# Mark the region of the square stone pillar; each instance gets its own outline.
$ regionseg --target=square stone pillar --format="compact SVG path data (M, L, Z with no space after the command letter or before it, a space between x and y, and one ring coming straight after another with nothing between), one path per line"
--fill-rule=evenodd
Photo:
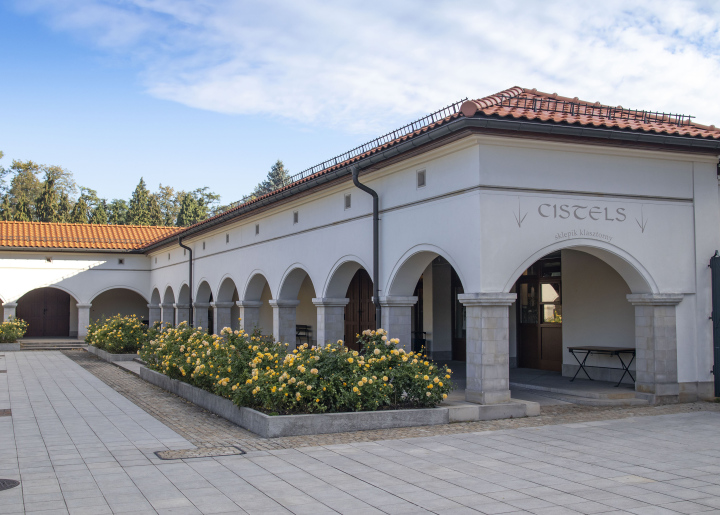
M232 328L232 319L231 310L234 305L234 302L213 302L212 305L214 308L214 326L215 334L219 334L225 327Z
M466 401L484 404L494 404L510 402L511 397L509 386L509 308L516 299L516 293L496 293L468 293L458 295L458 299L466 308L466 364L467 374Z
M163 325L168 324L172 326L175 322L175 315L174 304L168 304L164 303L160 305L161 309L161 317L162 317L161 321Z
M78 312L78 339L83 339L87 336L88 332L88 328L90 321L90 312L91 304L81 304L76 304Z
M397 348L402 348L406 351L412 350L412 309L418 299L416 296L387 296L380 298L382 321L383 329L387 331L389 339L394 338L400 339Z
M15 318L16 314L17 303L13 302L8 302L3 304L3 321L7 321L10 317Z
M254 301L243 300L235 302L239 308L240 328L251 335L256 328L263 330L259 325L260 313L260 309L263 303L260 301Z
M208 331L209 327L208 310L211 305L210 303L202 303L196 302L193 303L194 311L194 327Z
M650 401L657 404L677 402L679 394L677 351L676 307L683 299L683 294L631 294L627 295L628 301L635 306L635 331L636 353L635 365L636 373L636 391L651 396Z
M283 343L288 343L290 349L294 349L296 345L296 309L300 302L297 300L290 300L272 299L269 302L273 310L273 338L277 341Z
M174 306L176 315L175 322L176 326L183 322L189 322L190 316L190 311L191 307L190 304L180 304L176 303Z
M148 319L149 323L149 327L151 327L157 322L161 322L162 312L160 303L156 305L154 304L147 304L149 311L149 315Z
M317 316L316 339L318 347L322 347L329 342L333 343L344 339L345 325L345 306L349 303L350 299L346 298L315 298L311 300L317 309Z

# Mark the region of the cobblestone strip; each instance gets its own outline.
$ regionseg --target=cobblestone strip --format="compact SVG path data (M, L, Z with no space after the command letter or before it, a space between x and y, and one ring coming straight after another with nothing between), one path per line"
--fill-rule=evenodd
M652 416L703 411L720 412L720 403L703 402L658 406L611 407L585 406L570 404L545 406L541 407L541 415L537 417L406 428L401 428L267 439L261 438L189 402L144 381L136 376L83 351L63 351L64 354L141 408L200 448L237 446L246 451L283 449L340 444L466 433L618 419L641 416Z

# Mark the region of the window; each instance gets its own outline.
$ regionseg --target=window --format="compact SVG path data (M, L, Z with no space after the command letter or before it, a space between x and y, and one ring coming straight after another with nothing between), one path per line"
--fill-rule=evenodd
M345 194L344 201L344 209L346 209L346 210L351 208L351 194Z
M202 244L202 248L204 251L206 247L206 243L204 241Z
M183 256L185 256L187 251L185 250L187 249L183 249Z
M299 221L299 215L298 211L294 211L293 214L293 224L297 224Z
M46 262L48 263L52 263L53 259L52 261L52 257L46 257Z
M119 258L118 260L118 264L120 265L124 265L124 258Z
M421 188L426 186L426 170L418 170L417 173L417 188Z
M226 244L229 243L229 234L226 234Z
M168 260L172 259L171 258L171 254L169 252L168 254Z
M255 226L255 235L259 235L260 230L260 226L261 225L257 224Z
M157 258L156 256L154 260L155 264L157 264Z

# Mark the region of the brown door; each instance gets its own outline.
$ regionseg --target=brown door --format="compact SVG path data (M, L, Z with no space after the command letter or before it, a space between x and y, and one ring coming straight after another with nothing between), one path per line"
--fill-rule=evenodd
M61 290L53 288L41 288L29 292L19 299L16 312L17 317L28 322L28 329L25 337L69 337L70 307L70 295Z
M452 359L458 361L466 361L466 312L465 307L458 301L458 295L464 293L462 284L456 272L452 268L451 275L451 314L453 323L452 332Z
M359 269L355 274L348 288L346 295L349 301L345 308L345 331L344 340L347 347L354 350L360 350L357 341L358 339L356 335L367 329L376 329L375 311L375 307L372 301L372 297L373 289L372 280L367 272L363 269Z
M544 258L525 271L516 284L517 299L517 344L518 366L522 368L531 368L556 371L562 371L562 309L561 286L561 262L559 253Z

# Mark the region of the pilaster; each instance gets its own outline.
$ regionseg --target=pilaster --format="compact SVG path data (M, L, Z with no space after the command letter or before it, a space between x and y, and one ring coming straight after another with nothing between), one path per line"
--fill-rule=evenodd
M231 310L234 305L234 302L213 302L212 305L214 308L214 329L216 334L219 334L225 327L232 328L232 321Z
M161 322L162 312L160 304L148 304L147 306L149 310L149 326L151 327L157 322Z
M263 329L259 327L260 313L260 309L263 304L261 301L256 301L243 300L235 302L239 308L240 328L251 334L256 328Z
M3 321L7 321L10 317L16 317L17 302L7 302L3 304Z
M382 329L386 330L388 334L388 338L397 338L399 341L398 348L402 348L407 351L410 351L412 347L412 308L417 303L418 297L414 296L387 296L380 297L380 301L382 312Z
M175 309L176 316L175 323L176 326L183 322L188 322L189 324L191 305L189 304L179 304L177 303L173 305Z
M349 303L350 299L346 298L313 298L312 301L317 309L317 319L316 338L318 346L323 346L329 342L333 343L344 339L345 325L344 315L345 313L345 306Z
M175 312L173 303L160 303L161 311L161 321L163 325L168 324L172 326L175 322Z
M209 324L208 311L211 306L211 303L207 303L193 302L194 312L194 324L196 328L205 330L206 332L209 328Z
M295 348L296 342L296 309L300 302L296 300L271 299L269 302L273 310L273 336L276 341L290 344L290 348Z
M83 339L87 336L88 332L88 328L90 321L90 312L91 304L81 304L76 304L78 312L78 339Z

